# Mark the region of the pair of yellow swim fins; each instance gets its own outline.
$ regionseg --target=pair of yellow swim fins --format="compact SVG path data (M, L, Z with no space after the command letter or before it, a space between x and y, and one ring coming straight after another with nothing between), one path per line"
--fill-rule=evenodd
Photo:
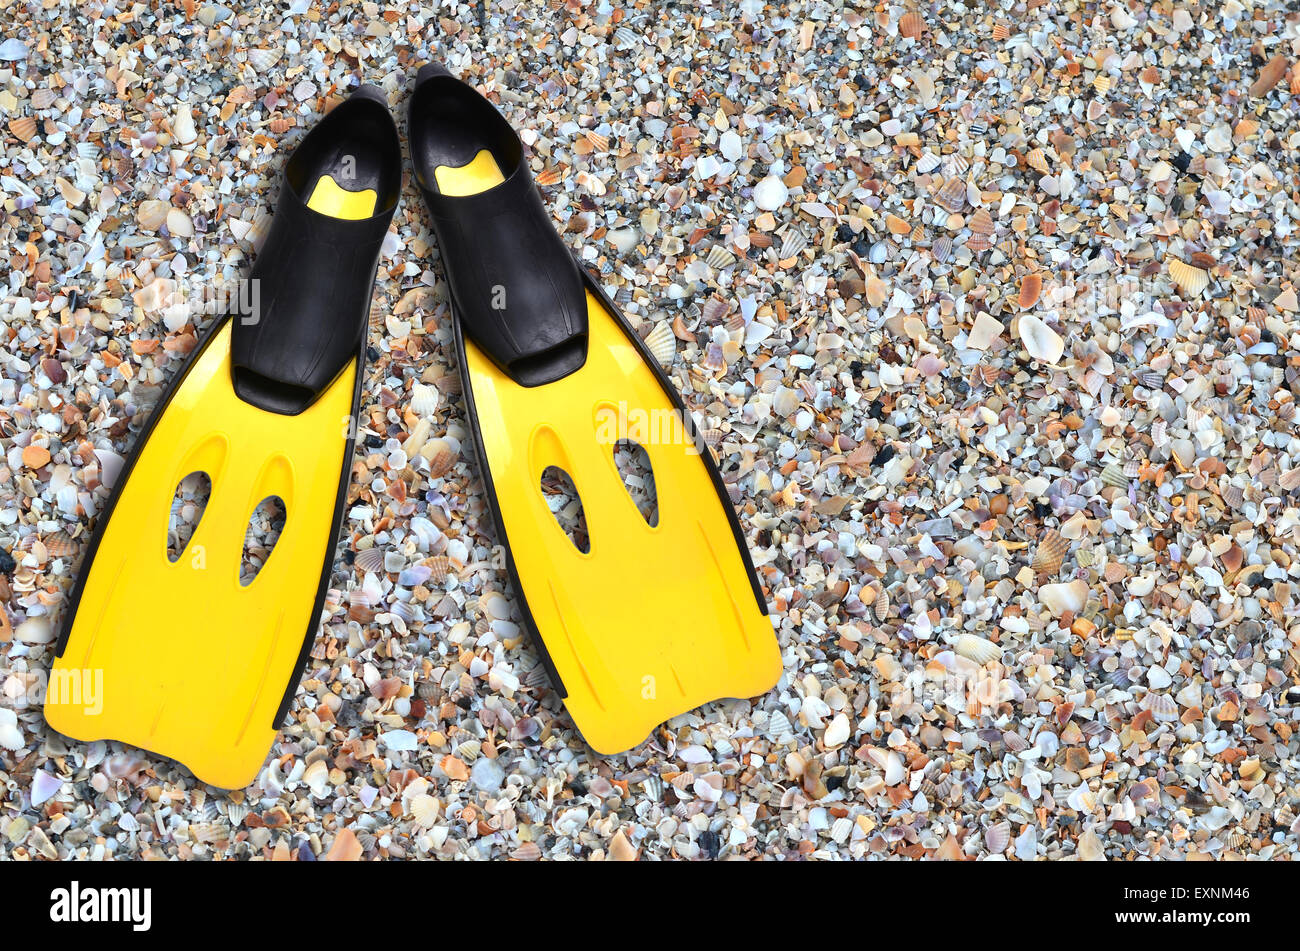
M118 739L178 760L211 785L234 789L255 780L291 702L319 623L347 495L375 269L401 189L400 142L382 93L365 85L312 129L289 159L271 228L250 274L251 293L211 328L167 390L123 469L115 494L99 519L62 622L44 710L51 727L76 739ZM599 753L615 753L640 743L658 723L714 699L762 694L780 679L781 660L762 591L725 487L679 396L639 337L561 241L532 181L519 138L493 105L436 64L420 70L410 108L408 137L416 178L430 211L450 290L466 407L488 500L525 622L578 729ZM194 472L208 476L210 498L184 551L167 553L169 504L179 483ZM284 506L280 537L251 581L239 577L249 516L270 498ZM541 481L557 469L568 476L581 501L588 533L576 542L553 515ZM658 512L647 517L630 494L615 454L639 445L652 469Z

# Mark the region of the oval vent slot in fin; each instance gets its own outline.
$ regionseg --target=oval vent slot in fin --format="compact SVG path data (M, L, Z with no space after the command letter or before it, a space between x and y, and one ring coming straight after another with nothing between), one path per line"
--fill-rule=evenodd
M205 471L196 471L188 474L178 483L172 499L167 529L167 555L169 563L176 563L185 551L203 516L211 494L211 479Z
M271 556L285 525L287 514L283 500L278 496L272 495L262 500L254 510L247 525L240 566L240 586L247 586L253 582Z
M540 478L540 488L547 505L558 524L579 552L586 554L591 550L587 525L581 499L569 474L555 465L546 466Z
M622 439L614 447L614 461L626 490L643 518L650 527L656 527L660 521L653 468L647 451L643 445L632 440Z

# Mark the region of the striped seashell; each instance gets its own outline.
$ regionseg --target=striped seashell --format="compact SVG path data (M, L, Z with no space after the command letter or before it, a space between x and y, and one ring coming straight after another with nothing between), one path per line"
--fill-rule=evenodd
M1006 40L1010 34L1009 28L1003 23L999 21L994 24L992 28L992 39L996 42L1000 42Z
M1161 447L1167 443L1167 430L1168 424L1166 420L1161 418L1154 421L1151 426L1150 431L1153 446L1157 447Z
M722 346L716 343L710 343L706 349L700 365L713 372L720 372L726 369L727 365Z
M31 96L31 101L34 108L38 110L43 110L54 104L58 97L58 95L54 90L44 87L34 91Z
M729 302L715 294L710 296L705 302L702 308L702 316L705 323L710 325L722 322L731 309Z
M1240 508L1244 501L1244 492L1242 488L1232 483L1228 483L1221 491L1221 498L1230 508L1235 510Z
M779 259L784 261L795 257L808 247L808 242L805 236L799 230L791 230L784 236L779 254Z
M1047 161L1046 154L1042 148L1035 148L1026 155L1026 163L1032 168L1040 173L1045 175L1051 173L1051 167Z
M716 270L725 268L735 263L736 257L731 251L721 244L715 244L710 249L705 258L705 262L710 267Z
M1028 310L1036 305L1041 296L1043 283L1041 274L1035 273L1029 273L1022 278L1018 298L1018 305L1021 310Z
M935 262L942 264L946 264L951 258L953 247L953 241L949 236L943 235L935 241L932 251Z
M296 118L291 115L277 115L269 121L268 128L273 135L281 135L296 126Z
M65 531L57 531L44 540L45 547L49 556L55 558L62 558L74 554L80 547Z
M1127 489L1129 484L1129 479L1122 468L1112 463L1104 467L1100 476L1102 483L1115 487Z
M383 570L385 552L378 548L368 548L357 553L354 560L354 566L359 570L365 572L378 572Z
M481 754L482 744L480 741L471 739L463 742L458 745L456 751L460 758L467 763L472 763L478 759Z
M641 43L641 35L627 26L620 26L614 33L615 44L620 48L625 49Z
M1038 544L1031 567L1036 572L1056 573L1063 563L1071 543L1055 529L1050 529L1043 537Z
M1237 830L1227 836L1223 841L1227 848L1232 851L1240 851L1246 848L1250 845L1252 840L1249 834L1240 830Z
M264 73L275 65L280 59L283 54L283 48L249 49L247 56L248 63L259 73Z
M704 443L711 448L715 448L719 446L725 438L727 434L724 430L717 428L709 428L700 432L700 436Z
M954 153L944 158L944 169L946 174L951 177L959 177L964 175L969 169L969 159L961 153Z
M882 588L873 603L873 613L878 623L883 623L888 619L891 609L890 599L886 590Z
M1125 462L1121 470L1124 476L1128 479L1136 478L1140 474L1142 466L1142 461L1136 458L1132 458Z
M1133 682L1130 675L1130 668L1118 668L1106 674L1106 680L1116 687L1122 689L1126 690L1131 686Z
M981 207L967 220L967 226L973 234L991 236L995 230L995 225L991 215L986 208Z
M457 454L444 444L434 450L428 461L429 465L428 477L435 479L443 477L454 465Z
M1098 74L1093 80L1092 85L1095 91L1100 95L1104 96L1109 92L1113 85L1113 78L1106 74Z
M667 366L671 364L676 352L676 339L669 324L665 321L661 321L654 326L644 340L647 347L658 362L662 365Z
M595 152L603 152L608 151L610 141L608 137L593 130L590 130L585 133L585 138Z
M984 833L984 840L986 848L991 854L1000 854L1004 852L1010 843L1010 826L1008 822L1002 821L989 827Z
M36 134L37 125L36 118L29 116L24 116L11 119L8 125L9 130L24 144L29 143Z
M1029 744L1025 738L1015 731L1009 730L1003 732L1002 737L1003 744L1006 750L1012 753L1019 753L1029 748Z
M1172 280L1185 297L1198 297L1209 285L1209 275L1205 270L1178 259L1174 259L1169 262L1169 272Z
M966 205L967 187L965 182L959 178L954 177L948 179L933 198L934 203L953 213L961 212Z
M987 639L972 635L961 635L953 649L959 654L982 665L1001 657L1002 651L1000 647Z
M770 714L768 721L768 733L771 738L778 739L793 732L793 727L787 715L782 710L778 710Z
M993 249L994 243L989 235L978 233L973 233L966 243L966 248L971 251L977 253L987 251Z
M932 152L926 151L918 161L916 167L917 174L928 174L938 168L943 164L943 160Z
M543 171L536 175L535 180L539 186L548 186L556 184L562 179L563 175L562 171L554 167L546 167Z
M1179 719L1179 710L1176 702L1166 694L1160 693L1158 694L1148 694L1146 698L1146 706L1158 720L1165 722L1175 721Z
M425 560L423 563L431 572L429 580L440 585L444 583L452 575L454 567L451 559L444 555L440 555Z
M650 776L641 784L644 791L652 801L658 801L662 800L665 786L662 777L656 773Z
M525 842L519 846L510 853L512 859L523 862L530 862L539 860L543 857L543 853L540 847L534 842Z
M899 34L905 38L915 40L921 36L925 27L924 20L919 12L911 11L902 16L899 22Z

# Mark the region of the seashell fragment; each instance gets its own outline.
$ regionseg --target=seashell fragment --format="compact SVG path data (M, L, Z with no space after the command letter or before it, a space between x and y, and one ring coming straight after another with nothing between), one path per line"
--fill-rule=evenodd
M919 12L912 11L903 15L899 22L899 34L905 38L915 40L921 36L924 30L924 20Z
M886 224L891 234L900 236L911 234L912 226L907 221L891 213L886 215Z
M1048 364L1057 364L1064 352L1064 339L1040 319L1032 314L1027 313L1021 315L1018 321L1018 333L1023 344L1032 358Z
M177 142L182 145L192 144L198 137L192 113L187 103L180 103L172 123L172 130Z
M986 311L982 311L977 314L967 340L967 348L982 351L989 349L993 341L1001 335L1004 329L1003 324Z
M29 116L24 116L11 119L8 124L9 129L19 140L25 144L29 143L35 135L37 127L36 118Z
M1082 579L1076 579L1068 583L1048 584L1042 585L1038 591L1039 600L1051 612L1054 617L1059 618L1068 612L1078 615L1085 608L1089 590L1087 582Z
M1039 542L1031 567L1036 572L1054 573L1059 570L1069 549L1069 541L1055 529L1050 529Z
M249 64L259 73L264 73L275 65L281 57L283 52L283 48L273 47L248 50L247 56Z
M961 212L965 206L966 202L967 188L965 182L955 177L947 180L934 198L935 203L953 213Z
M1028 310L1034 307L1041 296L1042 288L1042 276L1036 272L1024 276L1021 282L1018 303L1021 310Z
M873 603L873 613L878 623L884 623L889 617L891 606L887 591L883 587Z
M987 639L972 635L962 635L958 640L954 648L957 653L974 661L978 664L983 665L1001 657L1002 652L1000 647Z
M1129 479L1123 468L1111 463L1104 468L1101 474L1101 481L1105 484L1120 488L1127 489L1129 485Z
M1288 67L1287 55L1279 53L1271 58L1262 68L1258 77L1249 90L1250 97L1265 97L1281 80L1286 74Z
M873 274L868 277L865 283L865 294L868 304L873 307L881 307L889 297L889 286L884 280Z
M716 270L720 270L729 266L735 263L737 257L721 244L715 244L709 251L704 260L708 266Z
M755 204L761 211L774 211L780 209L787 201L789 194L789 189L781 178L775 175L769 175L760 181L753 189L753 196Z
M658 322L643 340L651 353L660 364L666 366L672 363L676 350L676 339L669 324L665 322Z
M985 848L992 854L1002 854L1007 848L1010 841L1010 826L1008 822L1002 821L989 827L984 833Z
M1043 148L1035 148L1026 155L1026 163L1032 168L1040 173L1045 175L1051 173L1051 167L1048 162Z
M1169 270L1171 278L1185 297L1197 297L1208 287L1209 281L1208 273L1202 269L1178 259L1174 259L1169 262Z
M362 572L373 572L383 570L384 560L384 550L375 548L369 548L357 553L354 560L355 567Z

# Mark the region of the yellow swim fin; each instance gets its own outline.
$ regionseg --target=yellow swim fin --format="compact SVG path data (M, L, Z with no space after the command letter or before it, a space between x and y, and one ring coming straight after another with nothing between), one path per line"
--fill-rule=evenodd
M533 183L517 135L486 99L438 65L422 68L411 104L408 135L416 176L428 204L451 291L468 413L499 539L507 549L510 574L553 681L585 739L600 753L620 752L641 742L656 725L710 700L760 695L777 684L783 666L763 593L725 486L679 395L647 347L561 241ZM585 515L586 536L568 534L554 515L541 485L559 472L568 475ZM618 456L632 449L649 460L658 510L647 518L629 489Z
M381 246L397 204L401 181L399 139L382 93L364 85L309 132L288 161L274 220L236 307L214 325L172 381L129 456L107 509L101 514L63 617L44 708L51 727L78 740L116 739L181 761L201 780L228 789L254 781L289 706L318 625L346 499L374 277ZM206 475L211 495L190 540L174 559L168 555L169 509L178 485L194 472ZM284 525L255 577L241 579L246 531L253 513L268 500L279 500Z

